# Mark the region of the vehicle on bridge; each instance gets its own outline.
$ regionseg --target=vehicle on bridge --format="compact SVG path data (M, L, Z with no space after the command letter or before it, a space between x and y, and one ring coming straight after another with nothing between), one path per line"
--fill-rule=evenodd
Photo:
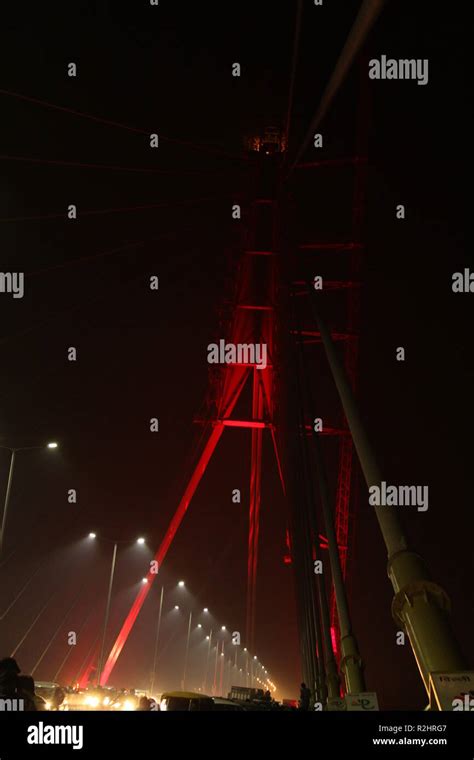
M229 698L232 700L236 700L240 702L250 701L258 699L264 700L264 693L263 689L259 688L248 687L240 686L231 686L231 689L229 693Z
M245 711L245 707L238 702L233 700L217 697L212 697L213 705L213 711Z
M59 710L65 699L65 691L58 683L52 682L35 681L35 692L36 696L44 700L45 705L44 709L51 710Z
M214 709L213 699L210 697L197 692L173 691L175 692L166 692L162 694L160 704L160 711L210 711Z

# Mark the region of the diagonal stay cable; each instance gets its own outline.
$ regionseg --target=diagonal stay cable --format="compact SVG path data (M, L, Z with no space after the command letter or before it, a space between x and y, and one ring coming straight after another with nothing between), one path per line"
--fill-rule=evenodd
M303 0L298 0L295 25L293 51L288 99L286 126L287 152L289 144L292 112L294 97L294 91L298 58L299 44L302 19L303 9Z
M171 207L211 201L215 200L216 196L208 196L203 198L185 199L180 199L150 204L145 204L137 206L111 208L107 209L93 209L80 212L79 218L90 216L95 216L114 213L120 213ZM64 212L33 216L17 217L10 217L0 218L0 223L31 221L37 221L53 219L66 219L66 216Z
M342 83L346 77L355 58L364 43L383 8L386 0L363 0L362 4L344 45L328 83L324 91L317 109L303 141L289 170L287 177L295 167L306 150L314 133L325 116Z
M66 167L93 169L98 170L107 170L123 172L171 175L182 174L187 174L200 176L204 173L217 174L229 171L229 168L211 169L206 167L193 169L164 169L152 167L140 167L100 164L58 159L47 159L35 157L17 156L2 154L0 160ZM243 172L247 167L242 167Z
M126 130L132 132L149 136L155 130L147 130L143 128L134 127L129 125L64 106L62 106L40 99L3 89L0 89L0 94L42 106L73 115L105 125ZM160 134L160 139L167 142L185 146L199 151L203 151L212 154L243 161L247 160L244 156L236 155L218 148L213 147L171 137Z
M76 595L72 603L68 608L65 614L61 619L53 634L49 640L46 646L38 659L29 673L32 677L46 655L57 636L63 625L67 619L70 613L76 605L78 600L83 592L82 586L80 590Z

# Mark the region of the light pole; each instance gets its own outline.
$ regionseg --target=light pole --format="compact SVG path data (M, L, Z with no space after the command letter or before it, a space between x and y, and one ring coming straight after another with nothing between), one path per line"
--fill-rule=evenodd
M113 550L109 581L107 600L102 635L102 640L98 665L98 670L97 685L100 686L100 684L104 663L105 649L108 623L110 612L112 590L115 571L118 543L130 543L127 541L113 541ZM138 538L135 542L141 545L145 543L144 538ZM97 537L95 533L90 533L88 537L94 540ZM101 539L107 541L109 539Z
M156 668L158 651L158 647L160 631L161 623L163 602L164 592L164 586L162 586L161 591L159 609L155 643L153 665L152 676L150 690L150 696L154 695L153 694L154 687L156 675Z
M225 663L225 656L224 651L225 643L223 640L222 643L221 659L220 678L220 686L219 686L221 694L220 695L222 698L223 694L223 678Z
M13 476L16 452L35 449L43 449L45 446L17 447L13 448L4 446L0 446L2 448L10 451L11 453L8 478L3 510L2 521L0 531L0 557L3 551L3 547L5 532L8 509L10 497ZM47 444L46 448L50 449L54 449L58 447L57 442L51 442Z
M213 695L216 696L217 686L217 668L218 664L219 646L219 642L216 638L216 652L215 667L214 672L213 691Z
M188 628L186 645L184 662L183 681L183 691L185 691L186 674L187 668L187 664L189 647L191 631L192 617L192 610L189 614Z
M233 669L235 670L236 686L238 682L238 674L239 670L238 669L238 651L237 646L235 652L235 658L234 667ZM230 689L232 689L232 682L230 685Z
M204 687L203 690L205 694L207 691L207 680L209 668L210 656L211 649L212 643L212 636L213 632L211 628L208 638L209 641L207 653L206 666L204 683Z
M106 637L110 610L112 589L114 577L117 551L117 542L114 542L113 554L112 559L109 582L108 593L104 621L102 639L101 647L98 666L98 673L97 684L99 687L102 673L105 651Z

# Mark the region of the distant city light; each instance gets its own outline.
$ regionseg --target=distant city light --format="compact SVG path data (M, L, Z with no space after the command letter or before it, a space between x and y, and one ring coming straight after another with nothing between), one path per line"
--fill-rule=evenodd
M175 605L174 609L177 610L179 610L179 605Z
M47 444L47 448L52 449L56 449L58 447L58 443L56 442L51 442Z
M199 623L197 626L198 628L202 628L202 624Z
M137 540L137 543L141 545L143 545L145 542L145 538L141 537L140 536Z
M96 538L96 533L92 532L89 533L89 538L94 539Z
M225 631L226 630L226 626L223 625L221 628L221 630Z
M185 586L185 583L182 579L180 582L179 580L178 586L182 588L183 587Z
M147 578L143 578L142 581L142 583L146 584L148 583L148 579Z
M208 613L209 611L207 607L206 606L203 610L204 613Z

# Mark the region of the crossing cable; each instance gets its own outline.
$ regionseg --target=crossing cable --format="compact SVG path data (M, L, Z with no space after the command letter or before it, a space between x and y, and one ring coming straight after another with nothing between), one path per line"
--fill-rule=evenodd
M109 126L148 136L155 131L131 126L123 123L108 119L64 106L62 106L40 99L3 89L0 89L0 95L11 97L24 101L39 105L98 123ZM230 153L221 149L166 136L160 133L158 138L170 143L184 146L196 150L241 161L249 161L246 157Z
M326 114L332 102L346 77L355 58L368 36L370 31L384 7L386 0L363 0L362 4L344 45L332 74L322 96L304 139L288 172L287 178L305 152L313 136Z
M170 175L183 174L195 175L200 177L203 173L216 174L230 171L229 167L218 169L201 168L193 169L166 169L151 167L144 167L122 166L81 162L57 159L46 159L34 157L21 156L17 156L2 154L0 160L5 161L11 161L35 164L40 164L64 167L82 168L100 170L109 170L122 172L141 173ZM232 167L232 169L246 171L248 167Z
M308 497L306 503L308 514L309 535L312 536L312 542L316 556L321 562L319 542L320 529L316 509L316 496L310 457L308 438L305 423L308 410L307 405L309 399L304 387L307 380L308 369L304 354L304 343L296 342L296 361L295 372L297 380L300 416L301 442L303 469L306 475ZM340 689L336 663L332 645L329 608L325 577L325 573L318 573L316 577L323 648L320 650L324 655L326 677L329 697L338 698ZM302 305L301 300L297 299L297 306L295 310L297 335L301 334L302 330L301 313Z
M310 515L310 520L315 546L319 555L319 538L321 531L316 510L316 499L313 475L315 469L313 463L316 464L317 475L320 486L323 481L327 491L323 494L319 488L319 502L323 511L329 507L329 496L325 477L322 453L320 447L318 435L313 427L311 437L312 448L309 452L310 444L306 435L304 439L306 444L306 463L311 490ZM330 613L324 576L318 576L322 624L327 667L328 685L331 697L339 697L340 688L337 667L332 644ZM300 342L298 351L301 382L300 388L303 411L302 431L306 431L305 418L311 419L311 409L315 409L308 377L309 373L304 348L304 343ZM297 303L298 322L296 331L301 335L302 327L302 301L298 298ZM345 617L339 629L346 635L350 633L350 624ZM334 576L337 569L331 560L329 587L336 582ZM329 523L333 524L332 516L326 515ZM339 572L338 581L343 582L338 562ZM335 537L329 549L334 549ZM328 500L323 504L325 496ZM336 544L335 552L339 551ZM342 615L342 609L337 611ZM314 453L314 460L310 455Z
M294 460L292 465L295 469L297 486L293 501L297 542L295 563L298 571L297 576L297 582L301 583L303 608L302 613L305 623L306 669L311 675L311 682L315 692L316 700L324 703L326 699L326 679L320 616L315 600L312 566L312 551L308 518L307 473L304 466L302 473ZM302 424L299 385L299 374L296 341L295 337L291 343L292 351L292 364L294 375L293 400L296 410L293 430L289 433L296 437L299 463L305 461L303 449L304 443L301 438L301 433L304 428ZM296 322L293 300L291 294L289 296L290 324L296 336Z
M288 98L288 102L286 124L286 131L287 153L288 155L288 150L290 134L291 121L294 96L294 90L298 57L300 35L303 9L303 0L298 0L296 14L293 48L293 54L291 68L290 82Z
M122 213L126 212L147 210L161 208L166 208L172 206L181 206L198 203L203 203L215 200L219 196L210 196L202 198L186 199L175 199L175 200L137 206L112 208L106 209L93 209L80 212L78 219L89 216L95 216L114 213ZM67 220L65 213L64 212L33 216L17 217L10 217L0 218L0 223L31 221L39 221L53 219L62 219Z
M80 590L76 595L72 603L68 608L65 614L61 619L53 634L46 645L43 651L34 665L30 672L30 675L34 676L34 673L37 669L46 655L58 634L68 617L70 613L76 605L82 593L83 589L82 586Z
M75 647L68 645L66 655L61 662L59 667L56 672L53 678L53 682L57 682L59 675L71 654L74 651ZM80 635L86 626L90 619L92 614L91 609L82 622L80 627L77 633L76 640L80 640Z

